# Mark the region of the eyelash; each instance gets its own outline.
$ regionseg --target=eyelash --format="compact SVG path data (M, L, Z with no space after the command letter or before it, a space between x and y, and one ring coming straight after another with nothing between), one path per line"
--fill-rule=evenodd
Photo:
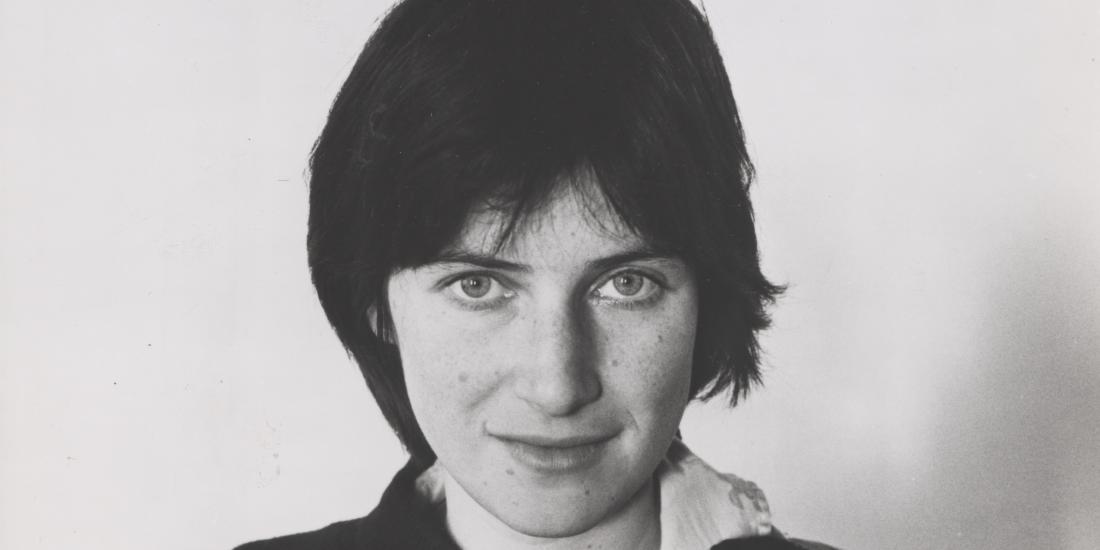
M590 299L599 303L611 304L617 307L628 310L640 309L656 303L664 294L668 287L662 278L638 269L629 268L613 272L600 280L588 294ZM514 297L516 292L495 273L479 271L461 273L442 281L441 288L451 293L450 298L460 306L473 311L491 310L503 305ZM599 289L613 282L616 278L626 275L638 276L643 279L643 284L655 286L642 299L622 299L605 297L599 294ZM476 277L483 277L491 281L492 286L499 285L504 294L495 298L484 300L462 295L461 282ZM489 292L493 291L491 286Z

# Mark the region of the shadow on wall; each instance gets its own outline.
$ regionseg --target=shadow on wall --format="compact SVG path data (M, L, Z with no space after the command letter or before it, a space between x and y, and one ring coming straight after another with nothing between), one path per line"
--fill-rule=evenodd
M1100 515L1100 478L1095 471L1100 455L1096 426L1100 425L1100 372L1095 368L1100 351L1097 341L1097 292L1088 279L1080 251L1064 243L1057 249L1041 234L1025 242L1017 241L995 252L980 313L972 358L978 365L959 364L952 372L964 373L941 393L926 473L929 477L909 504L905 530L926 548L988 548L992 549L1093 548L1095 533L1085 533ZM918 525L925 533L911 532Z

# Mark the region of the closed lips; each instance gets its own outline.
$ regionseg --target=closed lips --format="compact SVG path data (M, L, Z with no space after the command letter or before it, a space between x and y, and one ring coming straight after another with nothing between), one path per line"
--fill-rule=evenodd
M607 447L607 443L613 436L599 436L579 436L560 438L549 438L538 436L498 437L506 446L514 460L534 472L545 475L569 474L587 470L600 462Z
M496 435L497 438L509 443L517 443L531 446L563 449L565 448L576 447L598 443L611 439L614 435L583 435L563 437L550 437L534 435Z

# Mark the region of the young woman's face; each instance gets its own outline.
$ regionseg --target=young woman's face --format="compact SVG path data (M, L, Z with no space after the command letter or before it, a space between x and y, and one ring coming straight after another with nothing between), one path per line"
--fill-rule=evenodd
M491 211L474 212L457 242L432 264L395 273L389 281L389 303L412 407L424 434L446 470L481 506L515 530L534 536L567 536L586 531L628 504L648 481L672 440L688 400L697 315L697 289L692 273L682 261L655 253L642 238L629 231L598 194L564 187L540 213L518 229L508 247L492 254L501 216Z

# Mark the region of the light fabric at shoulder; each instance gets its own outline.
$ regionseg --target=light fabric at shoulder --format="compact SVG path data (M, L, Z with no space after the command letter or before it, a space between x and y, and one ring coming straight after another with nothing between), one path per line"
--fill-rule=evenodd
M755 484L730 474L719 472L689 450L678 438L672 445L656 472L660 492L661 550L691 550L711 547L723 541L767 535L772 531L771 513L764 494Z

